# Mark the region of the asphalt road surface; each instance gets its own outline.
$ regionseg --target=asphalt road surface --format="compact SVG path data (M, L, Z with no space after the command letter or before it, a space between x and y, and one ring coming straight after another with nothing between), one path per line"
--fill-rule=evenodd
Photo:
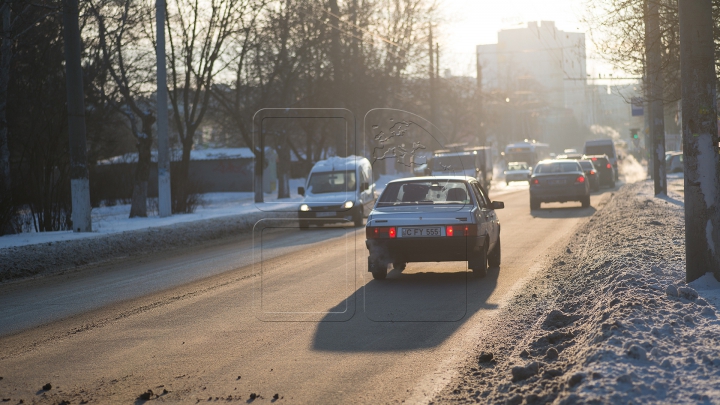
M505 201L505 209L497 212L501 222L502 264L482 279L474 278L463 263L410 263L402 274L392 270L385 281L375 281L367 272L367 253L363 229L336 227L305 231L270 226L247 238L100 266L95 268L0 286L0 397L30 403L81 402L132 403L149 389L166 401L186 403L219 399L249 401L251 392L260 396L251 402L308 403L379 403L428 401L451 374L455 365L477 342L486 319L494 315L504 300L573 236L576 225L586 220L608 199L612 189L593 194L591 208L581 209L580 203L542 204L543 210L530 212L527 186L515 185L490 194L493 200ZM41 389L47 382L54 386L48 392Z

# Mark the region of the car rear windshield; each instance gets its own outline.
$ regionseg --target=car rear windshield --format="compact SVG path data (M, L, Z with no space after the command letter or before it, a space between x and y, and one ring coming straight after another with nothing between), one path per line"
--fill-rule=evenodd
M585 145L585 155L600 155L604 154L611 158L615 156L614 151L614 146L610 144L603 145Z
M508 170L526 170L528 169L527 164L528 163L522 162L512 162L508 164Z
M558 173L577 172L582 170L578 162L551 162L547 163L539 163L533 172L539 174Z
M308 185L308 192L314 194L319 194L337 192L350 192L355 190L356 186L356 177L354 171L333 171L331 172L320 172L312 173Z
M596 167L604 167L607 165L608 161L609 160L603 157L592 157L594 158L590 158L590 159Z
M581 166L584 170L594 170L595 168L591 161L585 160L583 161L579 161L579 162Z
M414 205L421 204L465 204L470 202L470 194L465 183L461 181L408 181L406 182L397 182L388 184L381 196L378 202L378 206Z

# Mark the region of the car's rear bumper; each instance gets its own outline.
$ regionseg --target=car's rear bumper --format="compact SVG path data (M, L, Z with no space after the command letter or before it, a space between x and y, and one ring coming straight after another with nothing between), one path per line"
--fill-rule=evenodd
M371 258L379 263L408 262L432 262L455 261L467 261L469 257L480 252L486 238L478 236L456 236L450 237L430 238L426 237L420 238L369 239L365 242Z
M589 190L585 184L577 184L579 185L567 186L560 188L549 188L531 187L530 192L531 198L541 202L556 202L575 201L579 201L589 195Z

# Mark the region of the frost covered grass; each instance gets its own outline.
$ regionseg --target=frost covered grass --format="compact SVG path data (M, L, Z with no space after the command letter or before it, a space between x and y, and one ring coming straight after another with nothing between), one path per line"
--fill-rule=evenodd
M653 197L651 183L646 181L624 186L605 207L580 228L561 254L554 258L546 269L535 276L503 309L486 336L482 336L474 358L461 368L461 373L432 403L571 404L720 403L720 322L716 316L720 299L720 285L710 273L689 285L685 284L683 196L671 193L668 198Z

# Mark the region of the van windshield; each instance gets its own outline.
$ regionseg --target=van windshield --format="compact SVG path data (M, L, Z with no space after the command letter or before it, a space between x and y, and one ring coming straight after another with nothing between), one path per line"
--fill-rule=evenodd
M312 173L308 185L308 192L315 194L342 192L350 192L355 190L356 186L356 175L354 171L335 171L331 172L324 172Z
M603 145L585 145L585 155L600 155L604 154L611 158L615 158L614 146L610 144Z
M466 155L447 155L435 156L432 160L432 170L436 172L450 172L466 170L474 170L476 167L476 159L477 155L470 154Z

